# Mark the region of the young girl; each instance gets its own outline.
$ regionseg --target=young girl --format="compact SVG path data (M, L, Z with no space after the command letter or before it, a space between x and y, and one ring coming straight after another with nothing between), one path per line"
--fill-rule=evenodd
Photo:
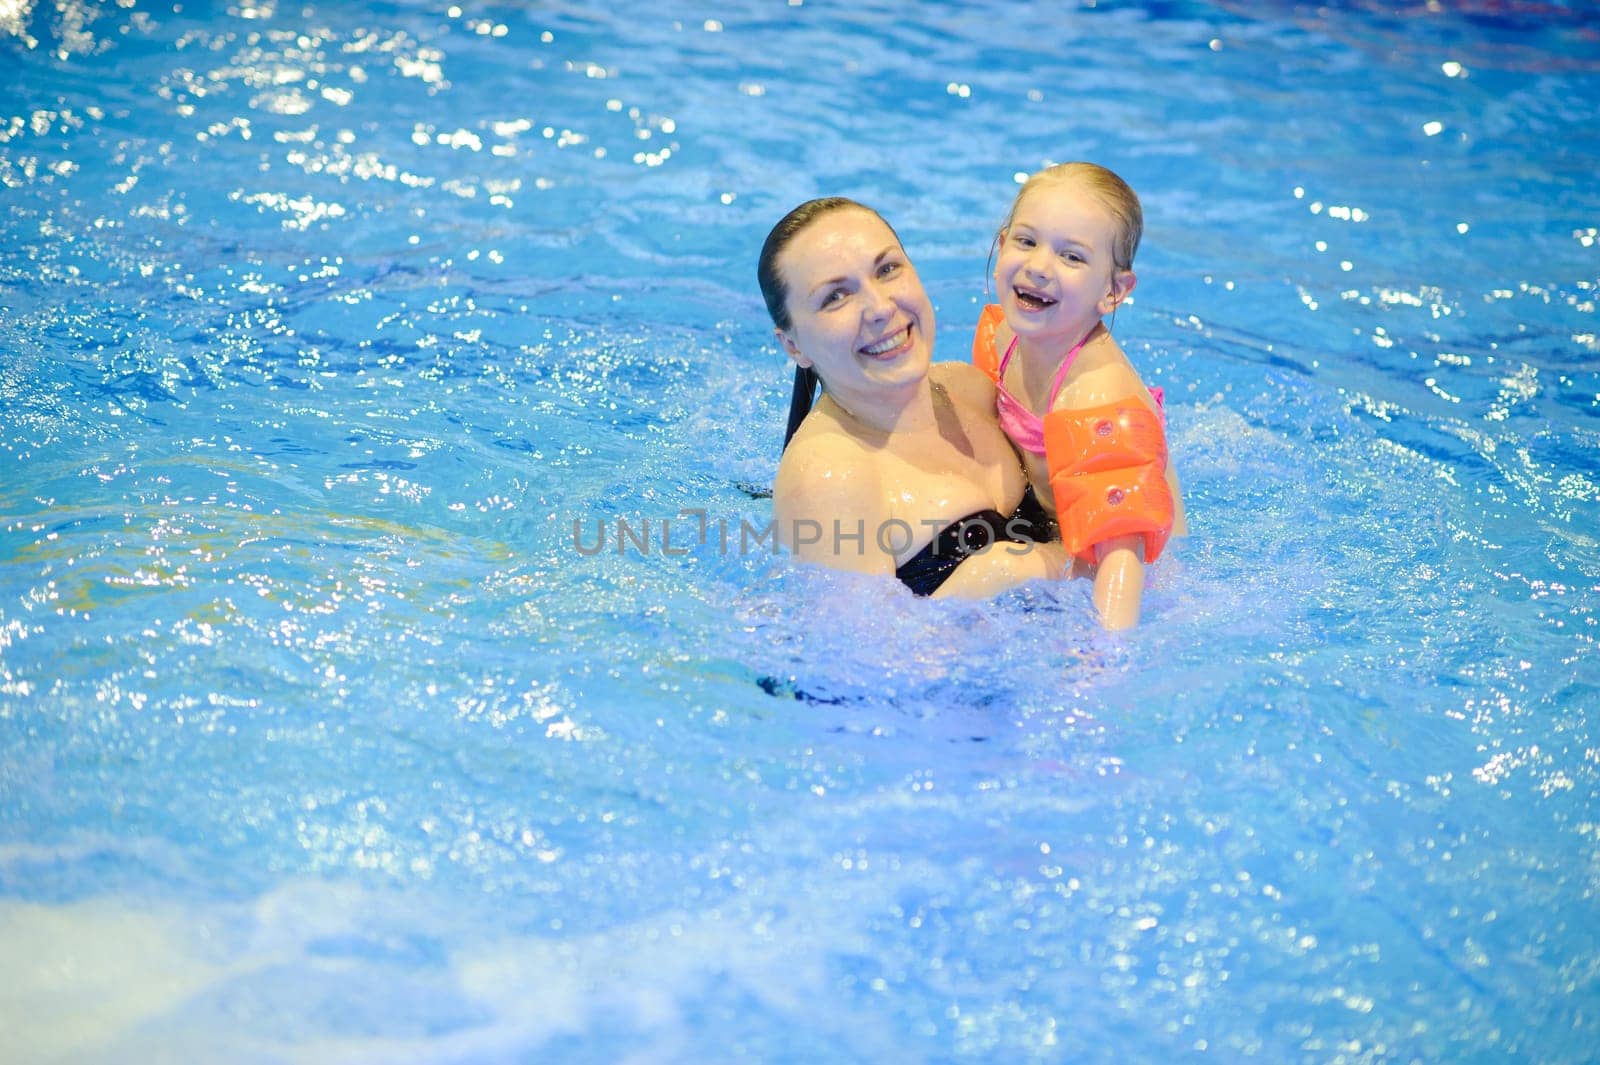
M973 361L996 382L998 419L1022 457L1036 496L1057 515L1065 548L1094 573L1094 601L1106 628L1123 629L1138 622L1145 565L1155 560L1169 535L1187 531L1175 475L1168 466L1160 391L1148 389L1102 321L1135 289L1133 261L1142 233L1142 212L1137 196L1119 176L1095 164L1076 162L1056 165L1033 175L1022 187L996 239L995 279L999 304L985 307L973 342Z

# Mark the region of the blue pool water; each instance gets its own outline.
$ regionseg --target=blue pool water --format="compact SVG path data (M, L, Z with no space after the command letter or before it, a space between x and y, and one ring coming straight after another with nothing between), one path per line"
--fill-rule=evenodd
M1600 1045L1600 182L1600 42L1587 4L889 4L888 0L504 5L20 1L0 5L0 1036L6 1062L1019 1061L1589 1062ZM766 523L788 380L753 284L754 255L770 223L806 196L842 192L879 207L900 231L937 304L941 358L961 358L983 297L985 247L1023 171L1078 156L1111 164L1143 194L1148 223L1136 297L1115 328L1149 383L1164 385L1194 533L1156 567L1143 626L1117 638L1098 632L1083 582L972 603L917 602L896 585L795 567L738 534Z

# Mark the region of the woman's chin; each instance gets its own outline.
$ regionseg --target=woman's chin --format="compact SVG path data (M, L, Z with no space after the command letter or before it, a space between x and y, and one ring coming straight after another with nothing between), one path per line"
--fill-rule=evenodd
M921 343L915 343L903 352L890 357L874 358L863 357L862 364L864 376L880 386L914 385L927 375L931 365L931 355Z

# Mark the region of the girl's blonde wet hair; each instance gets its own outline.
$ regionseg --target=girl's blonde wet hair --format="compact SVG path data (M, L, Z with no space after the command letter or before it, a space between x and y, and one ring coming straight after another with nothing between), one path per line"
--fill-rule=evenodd
M1023 184L995 238L995 249L1011 225L1019 205L1031 191L1058 184L1081 183L1110 212L1117 225L1112 249L1114 271L1130 271L1142 237L1143 223L1142 209L1138 196L1124 180L1111 170L1093 163L1074 161L1054 165L1035 173Z

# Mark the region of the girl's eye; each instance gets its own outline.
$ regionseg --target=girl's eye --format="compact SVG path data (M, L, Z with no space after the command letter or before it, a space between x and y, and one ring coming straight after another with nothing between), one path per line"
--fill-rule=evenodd
M1066 251L1061 254L1061 258L1070 263L1081 263L1084 261L1082 256L1078 252L1072 251Z
M1029 237L1020 235L1015 238L1016 243L1019 247L1028 248L1032 248L1035 242Z

